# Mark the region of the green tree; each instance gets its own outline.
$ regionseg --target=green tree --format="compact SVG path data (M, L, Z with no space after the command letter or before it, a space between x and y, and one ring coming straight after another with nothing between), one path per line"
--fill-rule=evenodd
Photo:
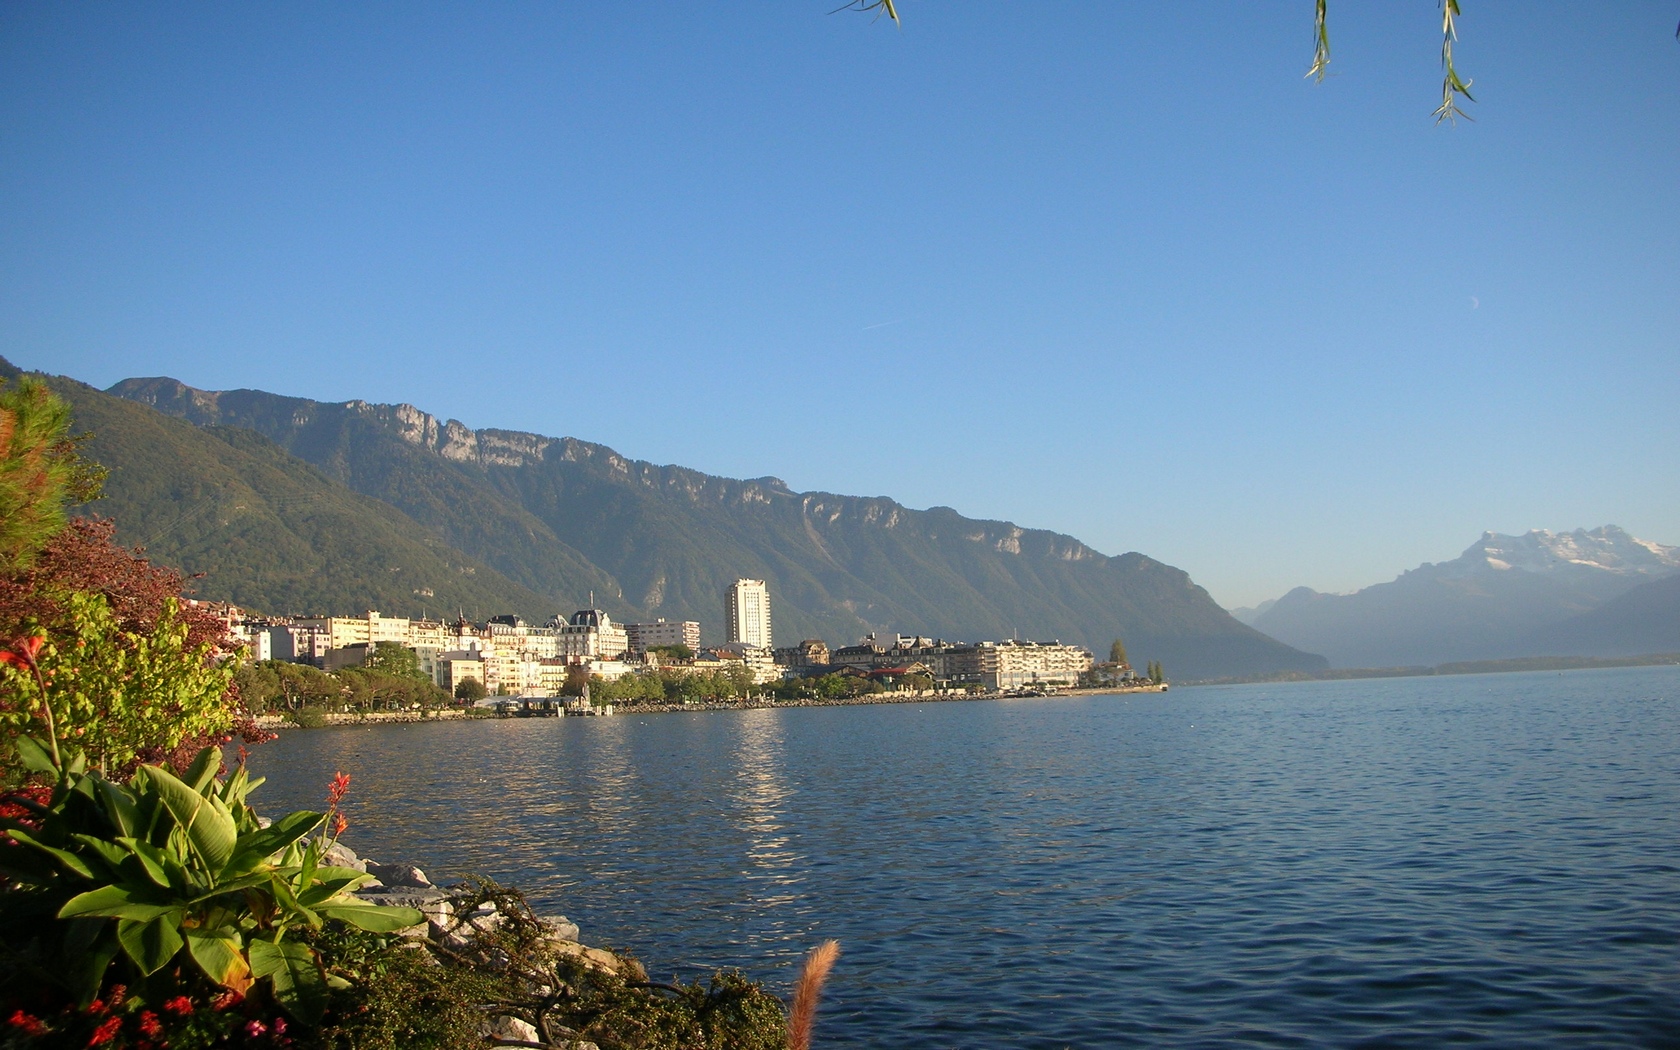
M1127 654L1123 641L1117 637L1112 643L1110 648L1109 661L1114 664L1122 666L1128 665Z
M388 641L377 642L373 652L369 654L365 667L390 675L425 681L431 681L420 667L417 653L412 649L400 643Z
M692 649L682 643L673 645L660 645L648 647L648 652L656 654L669 660L683 662L692 661L695 655Z
M458 683L454 692L455 699L465 704L471 705L483 700L488 695L488 691L482 682L474 678L467 678Z
M0 389L0 573L29 567L36 555L66 525L66 504L97 499L104 471L78 456L77 441L69 436L70 408L37 378L26 375Z
M67 597L67 623L22 660L23 645L0 665L0 683L8 696L28 699L0 707L0 730L9 744L24 735L43 734L55 745L75 746L102 772L130 769L142 761L169 756L186 740L226 736L233 727L234 711L225 700L235 672L231 660L218 660L208 645L192 645L173 601L167 602L157 624L149 631L126 630L117 620L105 595L77 592Z

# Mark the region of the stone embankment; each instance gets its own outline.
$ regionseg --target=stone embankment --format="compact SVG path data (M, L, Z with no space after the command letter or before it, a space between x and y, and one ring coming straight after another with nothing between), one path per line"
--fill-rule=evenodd
M425 925L415 927L410 936L422 938L449 951L472 951L480 936L496 931L505 920L493 901L485 901L466 911L459 907L464 900L470 903L477 888L468 883L453 887L438 887L417 866L363 859L342 842L334 842L323 858L323 863L367 873L374 877L353 894L373 904L413 908L425 915ZM579 927L564 916L543 917L539 920L547 932L546 948L556 955L574 957L584 965L634 981L646 982L648 976L640 963L607 950L582 944ZM536 1028L525 1020L509 1015L487 1016L483 1033L500 1045L540 1045ZM569 1044L579 1050L599 1050L593 1042L581 1041Z
M618 714L756 710L766 709L994 700L1078 695L1082 696L1166 692L1167 684L1149 684L1137 686L1061 689L1050 692L892 692L839 698L778 700L761 698L670 703L650 703L614 701ZM321 716L323 726L348 726L374 724L472 720L499 717L487 708L450 708L427 711L403 711L352 713L326 713ZM275 730L300 728L296 723L281 715L266 714L257 717L256 722L262 729Z

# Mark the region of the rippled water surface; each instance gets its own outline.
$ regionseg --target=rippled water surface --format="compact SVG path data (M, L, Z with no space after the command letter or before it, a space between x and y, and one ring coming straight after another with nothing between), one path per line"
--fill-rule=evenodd
M504 721L292 732L253 753L263 810L316 807L335 769L353 774L350 842L366 856L417 862L436 878L475 871L521 885L543 910L568 914L591 941L630 948L659 976L735 965L784 989L801 951L829 936L845 948L819 1022L820 1047L1394 1046L1680 1046L1680 669L1645 669L1177 689L1165 695Z

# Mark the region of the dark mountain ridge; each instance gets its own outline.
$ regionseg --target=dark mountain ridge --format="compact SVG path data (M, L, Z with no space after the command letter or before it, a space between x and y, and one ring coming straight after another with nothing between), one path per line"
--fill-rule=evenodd
M1322 659L1287 647L1233 620L1181 571L1134 552L1111 558L1066 535L963 517L949 507L915 511L887 498L792 492L776 478L732 479L629 459L600 444L496 429L474 430L407 405L318 402L249 390L202 392L171 379L131 379L108 392L199 427L248 429L352 492L388 504L432 543L441 543L560 612L581 606L590 595L618 618L698 618L716 641L723 589L738 575L770 582L778 641L817 636L847 642L874 628L912 631L952 638L1052 637L1102 650L1121 636L1139 658L1160 659L1181 678L1322 668ZM205 590L223 584L207 576Z

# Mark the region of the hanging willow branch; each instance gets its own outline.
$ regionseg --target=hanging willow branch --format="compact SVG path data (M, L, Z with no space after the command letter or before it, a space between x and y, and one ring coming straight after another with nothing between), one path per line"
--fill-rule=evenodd
M1469 90L1472 81L1461 80L1455 68L1453 54L1453 46L1456 40L1456 19L1460 14L1458 0L1440 0L1443 17L1443 35L1441 57L1443 72L1442 103L1434 112L1437 124L1444 120L1455 120L1462 115L1466 119L1473 119L1457 105L1457 96L1461 95L1471 102L1475 101Z
M1313 62L1306 76L1320 83L1325 78L1330 60L1330 49L1327 28L1327 0L1316 0L1314 40L1315 40Z
M1439 0L1443 18L1443 33L1441 55L1443 70L1442 104L1434 111L1437 124L1446 119L1455 122L1458 117L1472 119L1458 104L1459 95L1471 102L1475 101L1469 89L1473 81L1460 78L1454 63L1453 48L1456 38L1456 20L1461 14L1458 0ZM1314 41L1313 60L1305 77L1321 82L1326 77L1331 57L1327 20L1328 0L1315 0ZM901 24L894 0L849 0L834 12L850 10L875 13L876 17L886 16L896 24Z
M864 12L876 12L877 17L883 14L890 18L895 24L901 24L893 0L852 0L836 9L832 14L840 11L853 10Z

